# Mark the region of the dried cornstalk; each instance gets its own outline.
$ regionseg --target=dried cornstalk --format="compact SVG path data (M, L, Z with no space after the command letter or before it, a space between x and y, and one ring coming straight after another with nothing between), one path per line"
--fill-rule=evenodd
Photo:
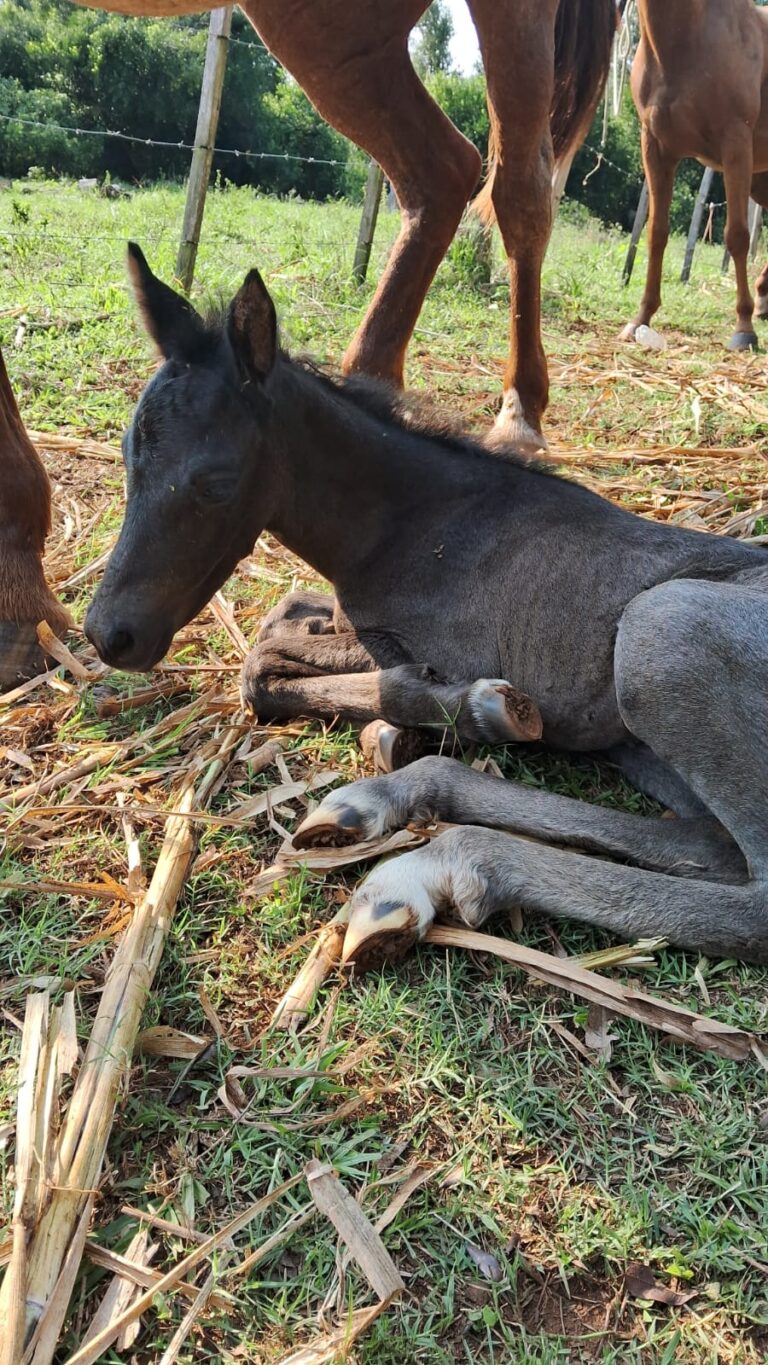
M49 1365L65 1314L71 1288L62 1272L72 1269L74 1237L85 1232L84 1210L98 1183L118 1095L128 1076L133 1050L147 996L155 974L180 893L194 854L194 830L188 821L173 814L166 822L164 839L149 888L138 905L115 953L67 1113L50 1156L50 1173L36 1182L37 1217L31 1230L25 1223L26 1238L18 1237L0 1293L0 1320L11 1311L12 1297L21 1288L26 1338L36 1331L38 1338L33 1365ZM185 813L207 802L243 733L243 723L229 728L220 739L207 742L193 757L193 772L204 771L197 785L189 775L175 804ZM38 1085L35 1109L35 1159L43 1163L40 1152L47 1152L53 1107L47 1087L43 1099ZM5 1353L8 1365L21 1359L17 1337L12 1334L14 1354ZM17 1304L9 1320L16 1322Z
M349 906L345 904L321 930L310 953L292 984L280 999L272 1015L271 1023L290 1029L297 1029L306 1019L319 989L328 977L339 965L349 917Z
M154 1286L143 1294L118 1318L113 1319L109 1325L86 1345L81 1345L67 1361L65 1365L91 1365L130 1323L138 1319L151 1304L156 1294L176 1288L188 1273L262 1213L273 1203L302 1179L301 1174L287 1180L243 1211L217 1232L191 1251L173 1268L160 1277Z
M754 1035L712 1018L700 1015L656 996L652 996L592 971L573 958L558 958L504 939L456 926L432 925L425 935L424 943L490 953L520 968L529 975L604 1007L607 1011L634 1018L676 1039L740 1062L753 1054L763 1065L759 1044ZM278 1004L272 1016L272 1023L295 1029L304 1021L319 988L340 962L350 909L346 905L325 927L296 978ZM651 940L618 949L606 949L605 961L610 966L622 961L643 963L648 961L647 953L659 946L661 940ZM589 959L598 966L599 954L591 954Z
M331 1362L347 1359L349 1349L354 1343L388 1305L385 1301L379 1301L371 1306L354 1311L341 1325L329 1334L324 1333L317 1336L304 1346L282 1358L278 1365L331 1365Z
M700 1015L659 997L649 995L585 968L574 959L558 958L504 939L467 929L445 925L434 925L427 931L425 942L440 946L460 947L471 951L488 952L520 968L529 975L586 999L612 1012L636 1019L677 1039L733 1060L741 1061L749 1057L756 1042L753 1035L717 1020Z
M107 671L106 666L100 664L92 670L87 668L53 632L47 622L41 620L36 627L38 640L45 653L51 656L60 664L64 665L74 677L83 682L93 682L103 673Z
M380 1236L359 1205L339 1179L332 1167L314 1158L304 1168L312 1199L318 1208L333 1224L343 1241L348 1255L356 1262L380 1300L387 1303L404 1291L404 1283Z

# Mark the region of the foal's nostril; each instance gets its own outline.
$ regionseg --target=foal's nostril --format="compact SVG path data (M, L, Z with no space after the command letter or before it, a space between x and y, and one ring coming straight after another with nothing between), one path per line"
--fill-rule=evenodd
M117 627L108 633L105 643L107 655L112 659L119 659L129 653L134 643L134 637L128 629Z

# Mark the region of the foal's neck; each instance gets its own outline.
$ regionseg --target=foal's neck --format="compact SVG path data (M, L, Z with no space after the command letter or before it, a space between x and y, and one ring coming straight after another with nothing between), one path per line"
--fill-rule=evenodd
M281 361L272 382L274 453L276 489L275 507L268 529L334 584L347 582L377 554L396 556L398 542L409 539L428 523L443 495L468 482L468 473L460 456L447 454L440 443L369 411L330 383L290 361Z

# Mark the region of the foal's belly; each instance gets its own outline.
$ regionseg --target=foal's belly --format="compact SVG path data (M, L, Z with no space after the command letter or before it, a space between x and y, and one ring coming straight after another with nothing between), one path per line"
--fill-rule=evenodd
M453 611L449 618L437 611L415 621L399 624L398 637L413 663L428 667L449 681L473 681L481 677L503 678L536 701L542 716L544 741L553 747L576 751L589 751L609 747L626 739L628 733L619 714L613 678L613 630L585 634L574 621L571 629L554 629L542 638L527 631L522 620L497 627L491 615L477 615L475 609L462 615Z

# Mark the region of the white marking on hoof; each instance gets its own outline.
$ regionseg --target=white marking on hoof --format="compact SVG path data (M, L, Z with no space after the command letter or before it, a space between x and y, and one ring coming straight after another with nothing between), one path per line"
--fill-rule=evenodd
M510 389L504 393L502 405L493 427L486 440L492 447L497 446L510 445L522 454L533 456L547 452L548 448L547 443L541 432L532 426L526 418L519 395L515 389Z
M625 342L634 342L636 338L637 325L632 322L629 322L624 326L619 334L618 340Z
M401 728L381 720L375 720L364 727L359 736L360 748L378 774L390 774L402 768L424 754L427 741L424 733L410 728Z
M377 778L363 780L333 791L324 797L316 809L307 816L293 835L293 846L299 849L326 845L341 846L380 836L392 827L389 805L376 790Z
M350 917L342 952L342 961L346 964L354 963L357 970L366 970L387 961L398 961L422 938L435 918L434 888L429 885L428 863L415 852L392 859L378 866L354 894L350 907Z

